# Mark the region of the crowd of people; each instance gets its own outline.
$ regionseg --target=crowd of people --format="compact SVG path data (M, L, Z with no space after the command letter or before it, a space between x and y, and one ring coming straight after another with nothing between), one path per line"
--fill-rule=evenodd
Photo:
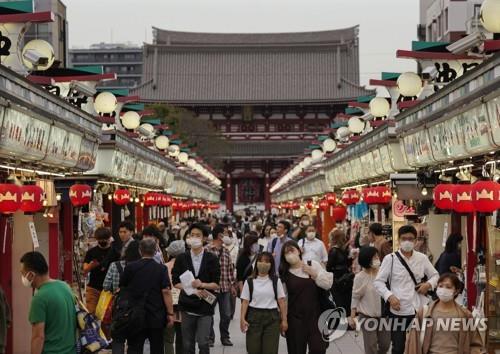
M351 330L361 330L366 353L420 354L479 353L483 345L477 330L462 328L457 332L441 330L435 326L427 330L411 326L412 321L428 318L470 318L471 314L454 300L462 293L463 285L459 278L461 267L459 244L462 240L461 235L450 235L444 252L434 266L426 254L416 251L417 231L412 225L402 226L398 232L400 248L395 252L390 241L384 236L382 224L374 223L369 226L364 247L353 244L342 227L331 229L327 248L318 233L313 219L306 214L298 218L270 216L263 213L253 217L237 218L230 216L183 219L176 223L161 222L147 227L138 235L134 234L135 226L127 221L121 223L114 241L110 229L102 227L95 231L96 246L88 250L82 268L88 279L85 294L86 308L91 313L95 313L102 291L114 293L112 315L107 327L103 322L103 330L112 340L112 353L143 353L144 342L148 339L151 354L196 353L208 354L216 341L214 327L218 324L221 345L233 347L229 323L239 317L240 328L246 337L246 351L250 354L271 354L285 351L279 349L280 335L286 338L288 354L325 354L329 344L318 325L318 320L325 309L325 297L332 299L335 306L344 308ZM23 284L38 290L33 298L29 318L33 326L32 353L75 353L75 328L74 297L67 284L49 278L47 264L41 253L29 252L21 258ZM378 331L358 325L368 319L381 322L388 318L402 324ZM123 323L123 312L128 309L128 323ZM217 307L219 324L215 322L214 314ZM235 315L238 301L242 312Z

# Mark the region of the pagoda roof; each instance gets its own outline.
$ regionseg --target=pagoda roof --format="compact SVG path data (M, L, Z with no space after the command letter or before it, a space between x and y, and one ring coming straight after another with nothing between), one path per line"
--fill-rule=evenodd
M253 34L196 33L156 30L156 44L145 44L144 51L142 84L132 90L146 102L162 102L174 104L258 104L334 102L344 103L359 96L369 95L374 93L359 85L359 65L358 34L357 27L339 30L295 33Z
M243 141L229 141L227 146L222 151L216 146L210 147L209 151L206 151L211 157L216 159L243 160L250 160L255 159L260 160L264 157L268 159L291 159L303 154L305 148L309 145L309 141L291 140L281 140L277 141L265 140L245 140Z

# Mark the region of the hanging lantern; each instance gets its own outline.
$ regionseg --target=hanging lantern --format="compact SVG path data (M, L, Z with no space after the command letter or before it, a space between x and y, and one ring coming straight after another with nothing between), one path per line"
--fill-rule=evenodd
M314 203L311 201L307 201L305 204L305 208L309 209L310 210L314 208Z
M472 199L474 208L477 212L486 213L490 213L500 209L500 184L496 182L492 181L478 181L472 185Z
M35 213L43 208L43 200L44 192L42 188L36 185L30 185L25 185L21 187L21 204L20 208L22 212L29 213Z
M171 209L175 211L179 210L179 203L178 201L174 199L172 202L171 207L173 208Z
M329 208L330 205L328 201L324 199L322 199L320 200L318 205L320 210L325 211Z
M147 206L153 206L157 205L157 197L155 192L147 192L144 196L144 205Z
M391 202L392 198L392 194L390 190L387 186L378 186L373 188L377 193L378 194L377 199L377 203L375 204L387 204Z
M20 186L13 184L0 184L0 214L10 214L14 213L20 209L21 205L22 194L22 190Z
M131 198L130 193L127 189L118 189L114 192L113 197L114 203L120 206L122 206L127 205L130 201Z
M363 196L365 203L369 205L378 204L380 203L380 195L378 189L377 191L375 187L368 187L363 189Z
M341 221L345 220L345 219L347 215L347 210L345 207L341 206L335 206L333 209L332 215L334 220L337 222L341 222Z
M342 195L342 202L347 205L352 205L358 203L360 199L360 195L358 191L354 189L350 189L352 190L345 190Z
M194 201L188 200L189 201L185 202L185 207L186 211L193 210L194 203L192 202Z
M456 185L452 184L438 184L434 189L434 205L439 209L444 211L453 209L453 192Z
M165 206L171 206L173 202L173 200L172 196L168 195L165 195Z
M295 210L296 210L300 209L300 205L297 201L294 201L290 202L290 209Z
M83 206L89 204L90 201L92 197L92 189L89 185L83 184L75 184L70 187L69 193L69 197L71 202L74 207L78 207Z
M452 192L453 196L453 210L458 213L470 213L474 212L474 205L472 199L472 185L468 184L459 184L455 186Z
M325 198L329 205L334 205L336 202L336 195L333 193L327 193Z

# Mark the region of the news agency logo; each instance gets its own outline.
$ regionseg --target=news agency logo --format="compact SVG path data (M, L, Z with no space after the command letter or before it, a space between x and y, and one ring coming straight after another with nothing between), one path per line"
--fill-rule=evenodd
M322 339L326 342L331 342L335 340L344 336L347 331L348 327L348 323L345 309L340 307L337 308L326 310L320 316L318 320L318 328L322 336Z

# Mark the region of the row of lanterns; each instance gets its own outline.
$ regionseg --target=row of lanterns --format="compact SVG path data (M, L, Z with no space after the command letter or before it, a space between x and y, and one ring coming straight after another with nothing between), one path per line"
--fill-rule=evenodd
M44 198L44 192L42 188L33 184L29 184L20 186L15 184L0 184L0 214L11 214L20 211L27 213L35 213L43 208Z
M434 189L434 203L437 208L443 211L454 211L460 213L471 213L475 212L486 213L490 213L500 209L500 184L493 181L479 181L472 184L439 184Z

